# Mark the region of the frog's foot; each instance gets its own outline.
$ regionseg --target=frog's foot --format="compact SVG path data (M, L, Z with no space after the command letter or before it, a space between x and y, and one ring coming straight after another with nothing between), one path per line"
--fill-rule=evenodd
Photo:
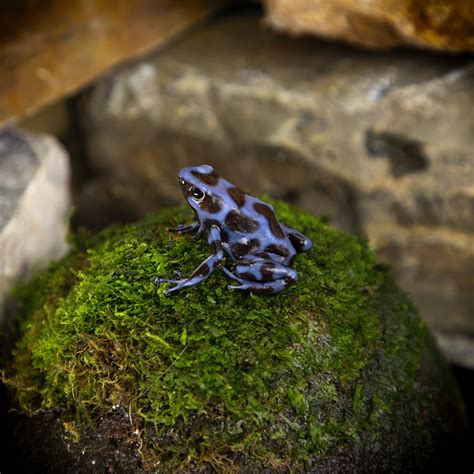
M183 280L178 280L166 279L156 278L154 281L155 285L158 285L162 283L171 283L176 285L175 287L164 290L163 294L167 294L176 289L178 289L180 284Z
M284 280L278 280L271 282L266 282L262 283L258 282L245 282L240 285L229 285L228 288L231 289L246 290L251 292L257 294L267 295L279 292L285 289L290 283L288 283Z
M198 283L201 279L195 278L190 277L188 278L179 280L163 279L158 279L160 278L155 279L154 284L158 285L162 283L171 283L176 285L163 291L164 294L168 294L174 291L176 291L182 288L187 286L191 286Z
M161 284L162 283L175 283L175 284L180 282L182 280L177 280L165 279L157 278L154 280L154 284L157 285Z

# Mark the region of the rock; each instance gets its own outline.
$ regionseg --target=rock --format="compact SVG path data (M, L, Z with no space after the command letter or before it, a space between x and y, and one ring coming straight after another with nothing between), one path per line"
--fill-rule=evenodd
M162 44L222 6L222 2L215 0L192 0L180 5L172 0L141 0L132 2L121 0L110 3L93 0L85 2L6 2L2 7L0 22L1 37L0 42L0 124L23 116L32 114L40 108L66 95L72 94L111 67L124 60L144 53Z
M63 262L46 271L21 292L21 317L27 321L12 362L5 367L4 380L17 401L13 408L29 415L10 415L8 430L16 440L21 471L86 472L209 472L213 469L225 472L384 472L425 471L430 467L464 459L465 415L455 383L409 297L395 286L389 274L376 261L365 240L334 230L315 218L274 201L278 218L308 235L316 244L312 250L297 256L294 267L299 273L298 283L279 295L264 297L227 289L230 279L218 270L199 285L168 296L154 284L155 277L166 277L180 269L186 276L211 252L206 240L184 235L172 237L166 229L193 219L190 208L171 209L133 225L113 227L97 235L76 237L72 252Z
M21 280L26 278L52 260L62 257L67 249L65 241L71 209L69 183L69 166L67 154L60 144L53 138L45 135L35 135L12 129L2 129L0 133L0 324L3 316L3 304L11 288Z
M447 51L474 51L474 5L469 1L449 0L442 2L435 0L409 0L401 2L396 0L377 0L368 2L363 0L338 0L329 2L322 0L264 0L267 12L265 22L277 30L296 35L307 34L315 34L334 39L340 39L355 44L376 49L407 45L437 49Z
M77 125L73 123L72 103L75 99L64 99L43 108L32 116L24 119L19 122L19 128L28 132L48 134L58 138L62 143L67 142L71 134L74 133L72 129Z
M463 365L467 367L474 367L474 352L473 348L474 344L474 338L461 334L458 335L452 334L446 338L442 332L437 334L437 341L440 348L447 354L449 354L453 362L459 361L463 361Z
M100 180L89 186L102 189L103 209L115 208L114 220L122 206L127 209L125 220L183 200L175 183L179 168L190 164L209 163L232 182L257 194L264 193L289 200L313 214L329 216L336 227L355 233L367 233L386 263L392 264L399 283L412 294L430 327L447 338L474 333L472 313L474 238L473 150L474 146L474 64L462 58L438 56L404 51L386 55L355 50L310 39L292 40L258 28L258 15L251 13L229 16L192 33L162 53L155 54L100 81L83 100L83 122L87 135L87 150ZM92 207L84 197L85 206L78 202L80 216ZM466 360L450 352L456 363L467 364ZM108 223L106 215L93 221ZM121 200L107 200L112 194Z

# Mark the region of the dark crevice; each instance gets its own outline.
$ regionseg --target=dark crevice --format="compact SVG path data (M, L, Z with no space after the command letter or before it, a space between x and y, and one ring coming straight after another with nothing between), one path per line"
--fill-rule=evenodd
M425 154L423 145L421 142L399 134L387 132L377 132L372 129L366 130L365 141L365 145L367 153L370 158L388 158L392 175L396 178L401 177L405 175L422 171L429 167L429 161Z

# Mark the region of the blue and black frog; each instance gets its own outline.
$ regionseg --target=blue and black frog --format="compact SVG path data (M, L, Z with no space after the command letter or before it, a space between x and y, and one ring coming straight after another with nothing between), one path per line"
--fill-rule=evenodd
M210 165L201 165L182 169L179 174L178 181L185 198L196 214L197 220L189 225L181 225L169 230L181 233L194 232L206 234L213 254L200 264L188 278L177 280L155 279L156 285L164 282L176 284L164 292L168 293L202 282L217 266L240 285L230 285L229 288L251 291L258 294L270 294L280 292L288 286L297 282L298 274L291 266L297 253L309 250L313 244L308 238L298 231L279 222L271 205L251 196L218 175ZM221 265L225 252L236 262L235 274Z

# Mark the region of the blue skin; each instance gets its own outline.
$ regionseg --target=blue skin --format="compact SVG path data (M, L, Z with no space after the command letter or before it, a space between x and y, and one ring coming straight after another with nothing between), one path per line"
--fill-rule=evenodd
M206 234L208 242L214 253L200 264L189 277L180 280L156 279L155 284L166 282L176 284L172 288L166 289L165 294L202 282L217 266L240 285L230 285L229 288L251 291L260 294L270 294L279 292L297 281L297 272L290 267L297 253L309 250L313 244L308 238L296 230L279 222L276 217L272 206L249 195L222 178L208 165L184 168L180 171L178 181L187 202L195 212L197 221L189 225L182 225L170 230L181 233L194 232ZM235 274L221 265L225 253L236 262Z

